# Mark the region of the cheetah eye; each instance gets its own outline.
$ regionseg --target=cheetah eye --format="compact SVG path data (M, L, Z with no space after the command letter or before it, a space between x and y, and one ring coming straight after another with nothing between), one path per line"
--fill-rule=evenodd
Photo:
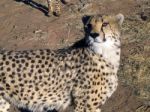
M102 25L102 27L106 27L109 23L108 22L104 22Z

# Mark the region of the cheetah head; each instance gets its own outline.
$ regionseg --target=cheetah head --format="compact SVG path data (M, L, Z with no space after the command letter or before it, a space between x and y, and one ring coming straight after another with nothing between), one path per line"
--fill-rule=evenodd
M110 16L103 15L105 16L98 15L90 17L88 21L85 26L88 30L88 42L89 44L98 43L96 44L101 43L106 43L104 42L112 40L115 41L119 40L120 36L120 29L122 28L120 28L124 20L124 16L121 14L117 14L119 15L112 16L108 15Z

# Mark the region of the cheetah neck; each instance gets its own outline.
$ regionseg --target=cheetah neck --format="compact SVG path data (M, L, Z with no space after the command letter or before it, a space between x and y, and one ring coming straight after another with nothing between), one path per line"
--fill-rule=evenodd
M119 67L120 61L120 50L121 52L120 47L120 41L119 39L115 39L109 38L104 42L99 42L93 41L91 45L90 46L91 49L96 53L100 55L102 55L102 56L105 60L107 62L111 64L112 66L113 64L114 69L117 71Z

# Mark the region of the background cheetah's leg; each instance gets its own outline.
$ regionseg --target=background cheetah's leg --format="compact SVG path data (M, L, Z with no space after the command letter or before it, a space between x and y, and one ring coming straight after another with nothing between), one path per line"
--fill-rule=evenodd
M61 12L61 7L60 0L47 0L48 8L48 15L50 15L54 14L56 16L60 16Z
M60 16L61 14L61 5L60 0L55 0L55 4L54 8L55 6L54 15L56 16Z
M48 15L51 15L53 12L53 0L47 0L48 8Z

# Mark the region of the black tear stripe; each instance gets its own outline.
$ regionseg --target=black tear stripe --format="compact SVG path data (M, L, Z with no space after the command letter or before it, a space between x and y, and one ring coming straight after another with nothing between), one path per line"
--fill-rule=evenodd
M104 35L103 40L106 41L105 34L103 28L104 27L101 27L101 31L102 31ZM102 17L102 19L102 24L104 21Z

